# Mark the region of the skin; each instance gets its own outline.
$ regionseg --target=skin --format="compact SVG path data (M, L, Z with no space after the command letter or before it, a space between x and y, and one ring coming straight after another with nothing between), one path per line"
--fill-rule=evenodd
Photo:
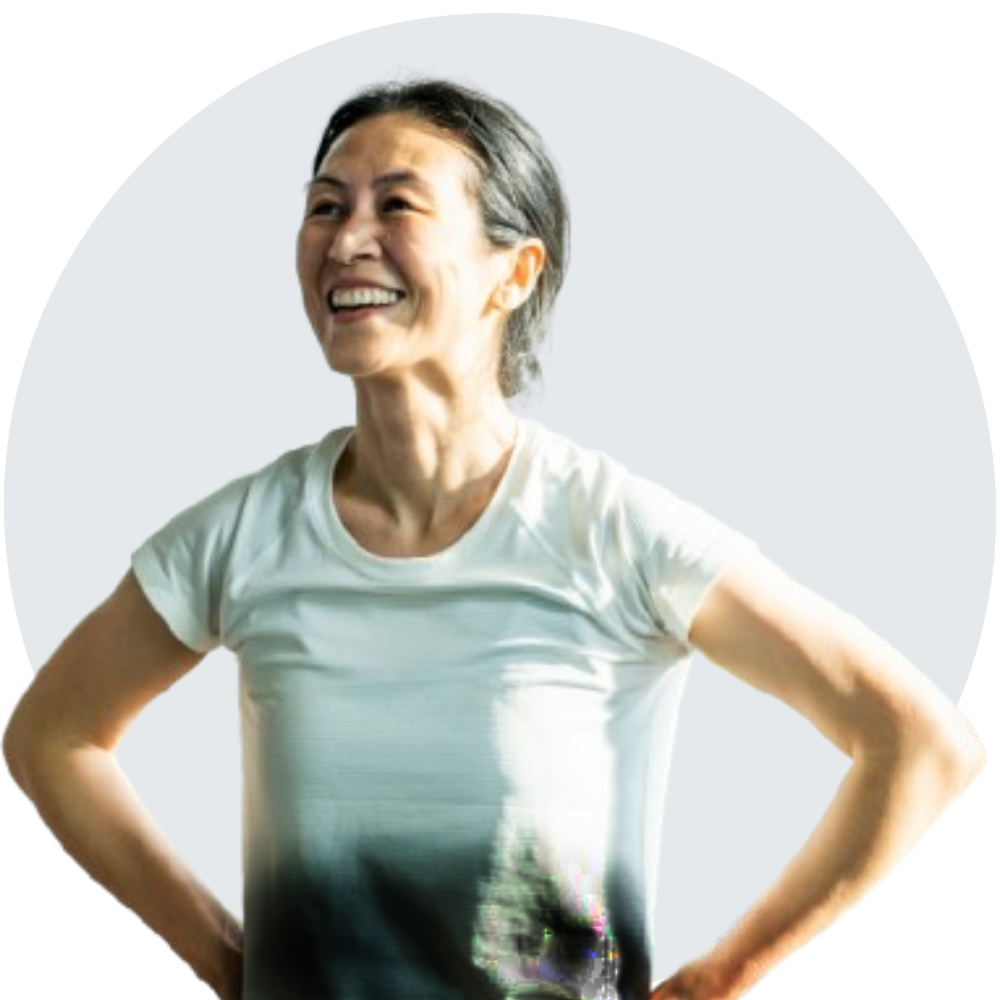
M347 528L363 546L382 556L426 555L447 547L469 528L487 504L509 459L515 423L497 384L496 365L503 319L529 296L545 261L544 247L533 239L512 250L496 251L486 243L472 191L474 164L449 136L405 116L390 115L357 124L333 145L319 173L340 182L311 184L296 250L304 306L329 367L353 379L357 400L357 430L335 474L330 496ZM852 618L795 583L758 553L734 563L707 596L692 625L691 640L709 659L747 683L788 703L853 760L851 767L812 837L741 921L708 952L654 988L654 1000L731 1000L831 922L882 878L983 765L985 751L965 718L902 656ZM223 1000L241 997L242 929L177 856L116 765L114 751L136 714L203 659L174 638L128 572L113 594L73 631L39 673L19 704L4 735L4 751L10 770L67 851L94 877L157 932ZM335 319L326 302L331 285L354 278L407 293L400 305L348 322ZM420 179L386 185L383 176L403 170Z

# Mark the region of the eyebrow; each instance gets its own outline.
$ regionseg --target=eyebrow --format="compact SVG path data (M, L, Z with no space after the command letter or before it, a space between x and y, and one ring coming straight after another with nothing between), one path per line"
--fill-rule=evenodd
M381 175L374 180L373 187L380 188L402 184L408 184L418 187L426 188L430 187L419 175L410 170L395 170ZM344 180L333 175L325 174L318 174L305 184L306 191L316 185L326 185L346 190L349 186Z

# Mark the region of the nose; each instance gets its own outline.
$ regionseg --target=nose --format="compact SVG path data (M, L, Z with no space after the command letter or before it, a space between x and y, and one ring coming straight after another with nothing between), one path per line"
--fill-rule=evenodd
M350 264L359 259L376 259L380 254L377 221L371 213L361 208L355 208L343 216L339 223L328 252L330 259L339 264Z

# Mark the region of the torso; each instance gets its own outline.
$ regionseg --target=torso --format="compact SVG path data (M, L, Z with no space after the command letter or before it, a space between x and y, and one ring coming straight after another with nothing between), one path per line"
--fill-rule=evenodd
M631 476L610 459L527 421L511 458L483 479L478 501L416 545L401 538L383 514L337 488L339 462L352 428L343 428L226 487L165 527L132 561L169 621L201 649L214 637L239 656L244 813L245 997L249 1000L347 1000L405 995L410 1000L526 1000L526 995L635 998L648 995L654 924L655 863L675 720L688 664L683 615L735 549L735 542L660 487Z

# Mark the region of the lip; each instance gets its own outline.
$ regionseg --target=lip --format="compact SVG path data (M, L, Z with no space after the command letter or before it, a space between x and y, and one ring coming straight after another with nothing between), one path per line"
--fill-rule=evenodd
M362 276L351 276L341 278L330 283L325 292L325 302L329 315L336 324L352 322L366 318L379 312L383 312L404 301L406 297L406 293L403 289L371 279L367 279ZM372 288L399 293L400 297L397 301L393 303L353 309L348 312L340 312L334 309L332 299L335 291L354 288Z
M326 288L324 293L325 297L328 301L334 291L343 289L360 288L375 288L390 291L396 291L405 294L403 289L377 281L360 278L346 278L332 282Z
M326 290L324 300L329 313L336 321L344 321L348 319L359 319L380 310L384 310L405 300L407 294L402 289L374 281L356 278L345 279L332 283ZM333 308L332 298L335 292L339 290L354 288L375 288L399 293L401 297L397 302L385 305L354 309L349 313L342 313Z
M394 303L383 305L375 305L355 308L345 312L338 312L330 308L329 315L334 325L355 323L374 315L390 310L401 303L402 299Z

